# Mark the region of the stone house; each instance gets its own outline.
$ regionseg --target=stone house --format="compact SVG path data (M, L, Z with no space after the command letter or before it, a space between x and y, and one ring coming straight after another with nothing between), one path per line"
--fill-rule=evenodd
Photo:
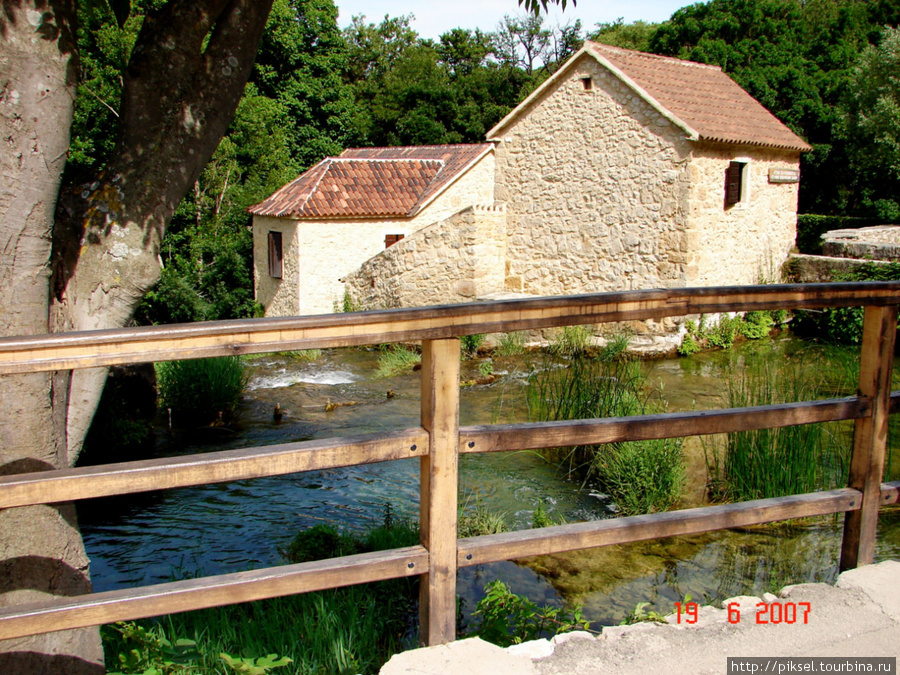
M328 312L348 294L356 307L379 308L460 302L505 294L552 295L648 288L748 284L776 279L794 243L800 154L810 148L718 68L589 42L487 134L485 144L349 150L321 163L253 208L256 294L271 316Z

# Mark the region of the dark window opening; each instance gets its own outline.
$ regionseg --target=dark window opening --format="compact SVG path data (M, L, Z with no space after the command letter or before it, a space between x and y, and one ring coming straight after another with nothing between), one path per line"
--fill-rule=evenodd
M282 232L270 231L268 234L268 257L269 275L274 278L282 278L283 266Z
M586 78L581 78L581 80L583 87L585 91L591 91L592 89L592 78L588 77L584 77Z
M731 161L726 171L725 202L726 207L736 204L742 201L744 190L744 175L746 163L744 162Z
M402 234L389 234L385 236L385 248L389 247L401 240L406 236Z

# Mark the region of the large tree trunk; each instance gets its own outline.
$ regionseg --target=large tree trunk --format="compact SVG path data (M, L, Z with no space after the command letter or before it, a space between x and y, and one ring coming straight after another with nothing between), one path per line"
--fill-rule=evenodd
M0 336L120 327L129 321L140 297L159 279L159 246L174 209L202 171L228 127L246 83L272 0L173 0L147 14L125 75L119 140L113 163L90 183L59 189L68 144L77 75L74 38L75 0L0 0L0 293ZM61 468L75 463L102 390L106 371L95 369L54 375L0 376L0 474ZM71 504L0 510L0 606L90 592L88 564ZM4 675L63 675L104 672L98 629L83 629L0 643L0 672Z
M0 51L0 162L0 317L3 336L48 333L51 232L60 180L68 146L75 85L73 2L4 4L0 20L3 47ZM78 532L73 505L69 504L0 510L0 606L89 592L88 561ZM68 465L64 418L65 392L55 392L50 374L0 377L0 474L60 468ZM103 673L102 652L96 629L49 634L0 644L0 673L11 674Z

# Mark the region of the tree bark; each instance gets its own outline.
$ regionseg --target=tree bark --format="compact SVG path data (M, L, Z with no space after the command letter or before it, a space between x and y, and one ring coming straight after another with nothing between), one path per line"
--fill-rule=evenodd
M0 335L8 336L125 326L143 294L157 281L160 269L159 248L167 223L218 145L237 109L271 5L271 0L173 0L147 14L125 74L119 138L113 162L89 183L60 189L77 84L75 33L76 0L0 0L0 275ZM103 389L104 368L60 373L0 377L0 475L73 466ZM90 592L88 565L72 504L0 510L0 606ZM83 629L0 643L0 673L7 675L104 673L98 629Z
M56 2L4 3L0 15L0 138L3 144L0 153L0 314L4 319L0 329L3 335L48 333L51 235L55 206L68 145L76 82L74 50L74 0ZM89 592L88 563L77 527L73 505L69 504L0 510L0 606ZM60 399L49 374L0 377L0 474L59 468L69 464ZM103 673L101 646L96 628L51 634L0 643L0 672L12 674Z

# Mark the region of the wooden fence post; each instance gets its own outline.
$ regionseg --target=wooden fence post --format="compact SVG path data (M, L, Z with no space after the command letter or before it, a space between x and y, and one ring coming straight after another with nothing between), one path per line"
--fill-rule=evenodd
M424 341L422 348L422 367L421 424L429 434L429 454L421 458L420 529L421 544L429 550L429 571L420 577L419 643L425 645L436 645L451 642L455 639L456 599L459 407L460 340L454 338Z
M871 402L871 416L856 420L848 487L863 491L861 509L848 512L845 519L840 565L840 571L871 563L874 558L874 551L888 428L888 415L898 310L896 306L867 306L865 311L860 359L859 396Z

